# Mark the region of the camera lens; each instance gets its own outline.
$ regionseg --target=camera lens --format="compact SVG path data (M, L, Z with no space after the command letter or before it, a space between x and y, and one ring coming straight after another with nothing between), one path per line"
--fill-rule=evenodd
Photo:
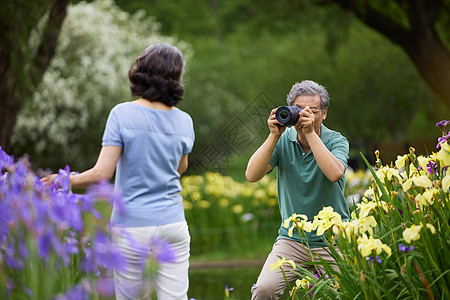
M278 122L285 125L294 125L298 121L299 115L298 115L301 109L296 106L280 106L276 111L275 115Z
M289 117L289 112L284 110L282 110L279 115L282 119L288 119Z

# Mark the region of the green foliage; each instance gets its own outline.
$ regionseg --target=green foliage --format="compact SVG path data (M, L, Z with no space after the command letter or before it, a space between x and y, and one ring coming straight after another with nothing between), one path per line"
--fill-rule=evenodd
M70 6L62 31L57 52L37 91L33 95L33 99L25 104L18 118L13 138L13 144L16 154L28 153L35 167L48 167L56 170L68 163L75 169L85 169L92 166L100 148L102 135L108 113L115 104L131 99L127 74L134 60L149 44L157 42L168 42L177 45L188 59L191 54L189 44L159 34L159 24L145 15L142 11L131 15L121 10L110 1L103 0L90 3L83 2Z
M374 177L365 195L365 199L356 206L349 221L344 221L329 207L322 210L313 220L311 229L320 228L327 230L326 239L327 244L339 270L334 270L331 265L320 259L315 261L314 265L322 265L328 273L316 278L298 266L297 273L301 278L292 289L294 293L298 290L313 294L313 299L443 299L449 298L450 270L448 248L449 222L450 218L449 209L450 176L448 169L450 162L450 147L447 140L449 136L447 127L440 139L440 150L427 156L417 156L412 148L408 154L399 156L394 166L389 167L378 160L374 170L365 160ZM308 228L293 215L289 220L301 235L301 228ZM306 280L309 284L301 284ZM337 245L336 249L330 245Z
M241 161L241 166L226 166L221 172L244 173L246 159L233 159L237 156L248 157L262 143L268 132L266 120L271 108L259 103L261 94L274 106L285 104L286 95L293 83L306 79L315 80L328 88L332 101L325 125L340 132L349 139L354 159L360 160L359 152L367 153L367 145L378 142L403 141L429 137L433 131L430 125L449 114L448 108L440 104L422 80L405 54L397 47L336 6L317 6L308 1L209 1L195 0L180 2L156 0L147 2L117 0L118 5L132 13L125 13L109 1L82 2L71 7L60 40L60 47L49 71L40 87L19 117L13 139L14 153L18 156L28 153L36 167L48 167L56 169L68 163L75 169L84 169L93 165L100 147L101 137L108 112L116 103L130 100L126 75L135 56L152 41L163 40L175 43L189 59L185 76L185 97L179 107L193 116L196 135L196 140L189 170L192 174L203 172L205 152L210 146L221 150L226 160ZM225 144L223 134L234 127L237 116L241 129L241 139L248 141L245 147ZM247 109L250 105L262 107L257 117ZM93 7L90 12L81 13L82 8ZM73 15L73 10L80 10L77 16ZM180 42L176 36L188 42Z

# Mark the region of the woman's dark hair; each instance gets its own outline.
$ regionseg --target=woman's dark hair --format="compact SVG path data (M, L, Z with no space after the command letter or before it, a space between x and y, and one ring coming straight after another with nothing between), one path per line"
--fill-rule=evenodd
M184 58L179 50L174 46L167 44L156 44L150 46L140 54L135 63L131 68L128 75L131 85L131 91L133 96L139 96L151 101L156 101L161 102L169 106L175 106L181 101L184 93L184 88L181 82L185 64Z

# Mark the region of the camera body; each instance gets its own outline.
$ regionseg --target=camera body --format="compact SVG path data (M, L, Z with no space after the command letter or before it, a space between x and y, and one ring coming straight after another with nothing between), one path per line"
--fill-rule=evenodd
M276 110L275 115L278 122L282 124L287 126L296 124L299 118L299 113L302 109L296 106L281 106Z

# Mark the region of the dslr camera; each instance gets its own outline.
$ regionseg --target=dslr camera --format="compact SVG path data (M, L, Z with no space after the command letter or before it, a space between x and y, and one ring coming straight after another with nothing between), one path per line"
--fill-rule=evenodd
M299 113L302 109L296 106L280 106L276 111L275 115L278 122L282 124L287 126L296 124L299 118Z

